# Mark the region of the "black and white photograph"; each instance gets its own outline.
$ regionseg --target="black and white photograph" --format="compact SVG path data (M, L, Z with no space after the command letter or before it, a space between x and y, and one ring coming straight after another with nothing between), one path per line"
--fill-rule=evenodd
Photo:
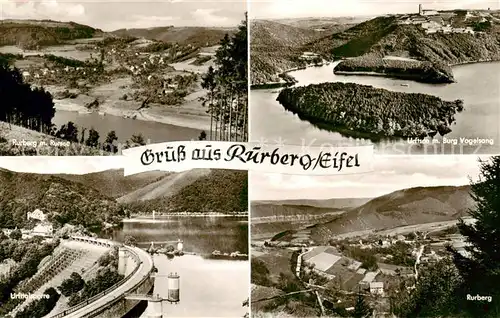
M307 1L282 0L254 1L250 5L250 70L251 136L253 141L264 141L273 144L352 146L373 145L376 153L385 155L428 154L495 154L500 152L500 7L498 1L464 0L451 1L441 0L402 1L390 0L366 1L315 0Z
M297 176L256 173L250 174L251 248L251 317L498 317L500 312L498 274L498 231L500 227L500 156L441 155L437 156L380 156L375 158L374 171L370 173L339 176Z
M206 1L136 1L0 0L0 7L0 120L0 156L21 155L119 155L122 149L153 143L190 140L243 141L248 139L247 93L248 89L247 66L248 55L246 1L238 0L228 2Z
M124 177L123 170L113 169L113 159L117 157L88 157L96 160L74 167L74 161L60 160L56 168L48 161L52 158L68 159L61 157L32 157L37 160L24 161L19 157L10 157L18 160L0 160L0 316L13 318L104 317L112 318L211 317L245 317L249 312L249 279L250 275L247 184L247 171L197 169L181 172L147 172ZM20 159L26 165L26 169L19 168Z

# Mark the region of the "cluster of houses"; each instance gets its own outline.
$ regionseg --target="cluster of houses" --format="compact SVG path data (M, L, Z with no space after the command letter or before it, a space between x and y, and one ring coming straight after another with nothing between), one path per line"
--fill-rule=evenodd
M324 277L332 281L337 279L340 284L342 289L349 291L355 291L360 288L368 291L373 295L377 295L384 296L386 287L383 281L389 279L392 276L400 276L407 277L415 275L411 267L401 266L383 263L377 263L377 270L370 271L362 267L362 263L353 259L341 255L333 248L324 246L308 249L303 249L303 253L299 257L297 264L297 276L302 262L304 269L311 270Z
M47 217L41 210L37 209L35 211L27 213L27 220L37 220L36 225L31 229L21 229L22 237L24 239L30 238L36 236L46 237L50 237L53 235L54 231L52 224L47 220ZM8 236L15 230L9 229L2 229L3 233Z
M447 34L454 33L464 33L473 34L476 32L470 27L454 27L450 24L445 24L443 18L444 15L447 20L456 15L455 13L451 12L441 13L435 10L424 10L420 4L419 7L419 15L407 15L403 16L399 22L399 24L408 25L419 25L425 30L426 34L441 33ZM472 17L472 16L468 11L464 18L466 19ZM483 16L483 20L486 21Z

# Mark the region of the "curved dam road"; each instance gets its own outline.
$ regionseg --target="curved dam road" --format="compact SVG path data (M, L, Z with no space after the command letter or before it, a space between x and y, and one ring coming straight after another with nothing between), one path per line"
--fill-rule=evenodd
M79 318L86 317L104 307L115 300L122 297L137 287L145 278L149 276L153 268L153 261L150 255L145 251L136 247L127 247L135 253L139 258L141 262L138 269L131 278L108 294L70 314L63 317L68 318Z

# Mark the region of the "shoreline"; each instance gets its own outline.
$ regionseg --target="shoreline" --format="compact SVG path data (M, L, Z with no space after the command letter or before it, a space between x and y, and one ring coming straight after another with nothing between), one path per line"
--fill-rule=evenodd
M218 213L220 212L212 213L208 212L204 213L194 212L174 212L170 213L159 214L155 215L155 219L151 214L137 214L131 215L131 218L123 219L122 222L126 223L143 222L141 221L152 222L150 221L156 222L160 222L165 220L161 218L178 217L229 217L248 218L249 214L247 213Z
M186 128L209 131L210 129L210 117L201 115L186 113L175 112L174 110L164 109L162 110L168 114L162 114L154 111L154 109L162 106L154 106L137 110L121 108L103 105L93 111L89 111L85 106L74 103L65 103L66 99L54 99L54 102L56 111L76 112L80 115L84 115L88 114L97 113L101 116L111 115L112 116L152 122Z
M277 88L289 87L300 83L297 81L296 83L273 87L263 87L269 85L275 85L278 83L274 82L250 85L250 90L259 90ZM298 67L286 70L278 75L286 74L294 79L296 78L288 74L288 73L296 71L302 70L313 67L317 67L326 66L330 64L341 60L333 60L328 62L327 60L328 64L324 64L320 66L314 65L308 65L304 67ZM497 60L493 59L488 59L484 60L471 61L456 63L448 64L448 66L453 67L471 64L500 62L500 59ZM346 74L341 74L342 71L338 71L338 75L352 75L369 76L373 76L386 77L390 78L391 77L383 73L365 74L355 74L352 72L346 72ZM259 87L252 87L257 86Z
M454 116L463 110L463 101L459 100L451 101L447 101L431 95L426 95L427 99L431 97L435 99L446 107L447 114L441 118L430 118L436 121L432 126L425 126L421 128L416 125L401 126L398 130L393 129L391 135L383 130L377 131L374 125L371 131L365 127L364 130L360 130L360 126L349 126L346 122L330 120L320 115L313 114L307 111L308 108L300 104L301 97L296 92L302 93L305 100L315 94L315 90L320 91L324 94L331 93L329 97L335 96L336 91L347 92L354 87L359 88L358 93L365 93L369 94L375 92L389 98L393 95L401 96L408 98L423 95L414 93L396 92L385 89L353 83L326 82L319 84L315 84L282 90L275 100L286 110L298 116L301 120L305 120L319 128L339 133L348 137L368 139L373 142L378 142L382 140L394 140L412 138L421 138L432 137L438 133L443 136L452 131L450 127L455 121ZM316 98L316 102L319 107L326 107L327 103L318 96L312 96ZM331 109L330 111L346 112L346 109L335 110ZM396 124L400 118L391 118ZM410 101L405 105L411 105Z
M500 58L496 60L494 59L488 59L484 60L472 61L462 62L449 64L450 67L452 67L464 65L480 63L489 63L500 62Z
M337 75L352 76L371 76L389 78L397 79L401 80L405 80L422 83L427 84L435 85L450 84L454 83L454 81L446 82L430 82L421 80L417 75L408 74L390 73L373 72L363 71L335 71L334 69L333 73Z

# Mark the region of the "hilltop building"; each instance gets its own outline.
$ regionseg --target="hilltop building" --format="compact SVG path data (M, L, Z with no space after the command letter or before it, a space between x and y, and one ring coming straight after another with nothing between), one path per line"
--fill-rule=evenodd
M46 216L41 210L37 209L36 210L32 212L28 212L27 215L27 220L34 219L38 220L44 222L48 219L47 218Z

